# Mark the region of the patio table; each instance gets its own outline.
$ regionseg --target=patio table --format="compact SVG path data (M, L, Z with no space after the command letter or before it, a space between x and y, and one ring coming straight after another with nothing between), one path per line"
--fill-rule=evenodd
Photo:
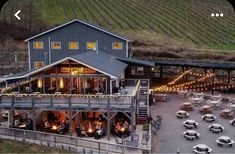
M205 114L212 113L212 110L210 106L206 105L202 106L199 110L199 112Z
M226 118L230 118L234 115L233 114L232 110L228 109L225 109L221 111L220 116Z

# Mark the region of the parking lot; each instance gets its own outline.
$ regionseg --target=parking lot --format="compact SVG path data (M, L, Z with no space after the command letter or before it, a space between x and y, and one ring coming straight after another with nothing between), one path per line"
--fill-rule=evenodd
M235 153L235 145L232 147L219 147L216 143L216 139L221 136L229 136L233 140L235 140L235 127L230 125L230 120L219 118L219 114L221 110L213 110L213 115L217 116L216 117L216 121L212 123L218 123L225 127L224 132L218 134L214 134L208 130L208 126L212 124L201 120L202 115L198 112L199 108L195 106L194 111L190 111L189 114L190 114L188 119L192 119L199 123L198 128L194 129L200 133L200 138L192 141L184 139L183 132L187 130L183 125L183 122L187 119L178 119L175 114L179 110L181 103L188 101L187 99L183 99L174 94L170 94L168 102L158 102L151 106L151 114L154 119L158 115L162 115L163 119L162 120L161 127L158 133L158 135L154 137L158 139L152 144L157 144L152 147L155 148L157 153L176 153L179 149L180 153L192 153L192 147L197 144L206 144L212 149L212 153Z

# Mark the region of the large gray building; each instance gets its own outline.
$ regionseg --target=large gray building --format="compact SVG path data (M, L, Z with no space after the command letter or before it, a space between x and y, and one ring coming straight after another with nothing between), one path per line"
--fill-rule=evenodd
M127 58L130 56L131 40L102 28L77 19L72 21L32 37L25 41L28 41L29 63L29 69L37 69L46 65L50 64L54 62L62 59L66 57L75 55L83 52L92 51L97 52L101 51L119 57Z

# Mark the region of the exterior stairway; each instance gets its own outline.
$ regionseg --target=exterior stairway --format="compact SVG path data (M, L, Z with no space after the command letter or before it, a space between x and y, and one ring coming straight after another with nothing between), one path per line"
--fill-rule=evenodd
M147 80L141 80L140 82L140 86L137 97L137 123L142 124L140 123L144 123L146 122L146 118L149 116L149 80L145 79Z

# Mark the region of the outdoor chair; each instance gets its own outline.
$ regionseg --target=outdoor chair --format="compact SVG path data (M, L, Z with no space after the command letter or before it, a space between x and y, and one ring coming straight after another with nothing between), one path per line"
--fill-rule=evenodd
M123 140L122 142L121 138L115 137L115 142L117 145L116 149L118 149L118 147L123 148L119 145L123 145Z
M142 135L141 144L143 145L147 145L149 140L149 135L147 131L144 131Z

